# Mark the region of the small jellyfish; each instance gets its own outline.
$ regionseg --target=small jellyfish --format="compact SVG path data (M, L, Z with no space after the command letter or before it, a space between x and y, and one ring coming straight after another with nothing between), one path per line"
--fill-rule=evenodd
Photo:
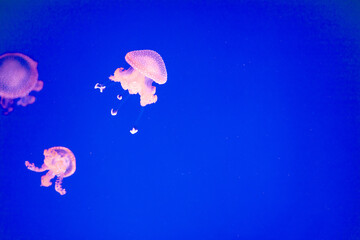
M103 90L107 87L99 83L96 83L96 86L95 84L94 89L99 89L101 94L103 91Z
M111 114L112 116L116 116L118 112L118 110L111 109Z
M130 94L140 94L140 105L143 106L157 102L157 96L155 95L156 87L151 85L153 81L159 84L164 84L167 80L167 73L166 69L165 64L162 58L157 52L150 50L139 50L137 51L133 51L126 54L125 59L130 66L128 70L121 68L116 69L113 76L110 76L109 79L115 82L120 82L123 89L128 90Z
M131 134L136 134L138 131L139 130L133 127L130 131Z
M5 114L12 112L13 108L14 99L20 99L17 101L17 105L25 106L31 104L35 102L35 97L28 94L32 91L38 91L42 90L43 86L43 82L38 79L37 63L29 57L23 54L19 53L8 53L0 56L0 105L6 110Z
M67 192L61 186L63 178L71 176L75 172L76 168L76 162L74 154L68 148L64 147L52 147L44 150L44 157L45 155L44 164L39 168L32 163L27 162L29 161L25 161L25 164L28 169L37 172L43 172L49 170L46 174L41 177L41 186L47 187L53 184L51 181L56 175L57 177L55 184L55 190L63 195Z

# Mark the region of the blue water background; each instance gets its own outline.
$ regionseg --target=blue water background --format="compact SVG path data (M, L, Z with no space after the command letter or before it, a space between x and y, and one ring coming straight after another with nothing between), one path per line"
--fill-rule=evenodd
M360 2L335 0L273 1L187 1L54 1L14 1L0 0L0 54L11 52L24 53L38 62L39 79L44 81L43 91L33 94L38 100L28 107L17 107L9 116L0 116L0 240L25 239L88 239L171 240L284 239L303 240L360 239L360 154L359 129L360 31ZM140 113L139 96L130 96L121 107L115 96L122 91L120 85L106 81L117 67L129 68L124 58L127 51L153 49L163 57L168 71L168 83L157 87L158 103L147 106L138 124L139 131L135 136L128 133ZM43 150L54 146L66 146L74 152L77 162L77 172L62 183L68 194L61 196L51 187L39 187L42 174L26 170L25 160L40 166L43 162ZM106 83L108 87L103 94L93 89L96 82ZM116 117L109 115L112 107L121 109Z

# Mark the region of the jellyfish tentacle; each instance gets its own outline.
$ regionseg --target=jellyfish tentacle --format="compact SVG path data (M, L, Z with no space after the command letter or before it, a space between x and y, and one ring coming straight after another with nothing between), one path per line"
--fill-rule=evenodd
M51 180L55 177L55 173L54 175L53 171L49 170L46 174L47 175L43 175L41 178L41 185L39 186L43 186L47 187L52 185L52 184Z
M27 161L25 161L25 164L28 169L35 172L43 172L47 170L48 170L48 169L47 165L43 164L40 168L35 166L34 163L31 163Z
M142 108L141 106L140 111L136 120L135 119L134 128L137 129L136 126L138 126L138 124L144 112L145 108L143 106Z
M66 190L62 188L61 183L62 185L63 176L62 174L58 176L55 183L55 190L62 195L66 194Z

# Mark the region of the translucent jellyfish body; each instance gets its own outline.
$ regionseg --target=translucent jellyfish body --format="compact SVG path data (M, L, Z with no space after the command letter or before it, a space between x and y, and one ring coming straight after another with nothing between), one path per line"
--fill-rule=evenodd
M137 51L133 51L126 54L125 59L131 67L127 70L120 68L116 69L113 76L110 76L109 79L115 82L120 82L123 89L128 90L130 94L140 94L140 105L145 106L149 104L157 102L157 96L155 95L156 87L151 85L153 81L159 84L164 84L167 80L167 73L166 69L165 64L162 58L157 52L150 50L139 50Z
M35 97L28 94L32 91L40 91L43 87L43 82L38 80L37 63L29 57L23 54L19 53L8 53L0 56L0 104L6 111L6 113L11 112L13 108L14 99L20 99L17 101L17 105L25 106L31 104L35 102Z
M63 178L71 176L75 172L76 168L76 162L74 154L68 148L64 147L52 147L44 150L44 157L45 155L44 164L40 168L36 167L33 163L25 162L26 167L30 170L36 172L43 172L49 170L46 174L41 177L41 186L47 187L51 185L51 180L56 176L57 178L55 184L55 190L63 195L67 192L61 186Z

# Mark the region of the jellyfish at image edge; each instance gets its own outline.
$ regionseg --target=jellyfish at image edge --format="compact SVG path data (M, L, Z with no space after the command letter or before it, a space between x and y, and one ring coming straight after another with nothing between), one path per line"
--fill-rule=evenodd
M115 82L120 82L123 89L128 90L130 94L140 94L140 105L144 107L149 104L155 103L157 100L157 96L155 95L156 87L151 85L154 81L159 84L165 84L167 80L167 73L166 69L165 64L162 58L157 52L150 50L139 50L137 51L132 51L126 54L125 58L126 62L130 65L129 69L125 70L121 68L116 69L113 76L110 76L109 79Z
M55 184L55 190L63 195L67 192L61 186L63 178L71 176L75 172L76 168L76 162L74 154L68 148L64 147L52 147L44 150L44 157L45 155L44 164L39 168L32 163L27 162L29 161L25 161L25 164L28 169L35 172L43 172L49 170L46 174L41 177L41 186L49 187L52 183L51 180L56 176L57 178Z
M13 104L15 99L18 99L16 105L26 106L35 102L35 97L28 94L32 91L38 91L42 90L43 86L43 82L38 79L37 63L29 57L23 54L19 53L7 53L0 56L0 105L6 110L5 115L13 110Z

